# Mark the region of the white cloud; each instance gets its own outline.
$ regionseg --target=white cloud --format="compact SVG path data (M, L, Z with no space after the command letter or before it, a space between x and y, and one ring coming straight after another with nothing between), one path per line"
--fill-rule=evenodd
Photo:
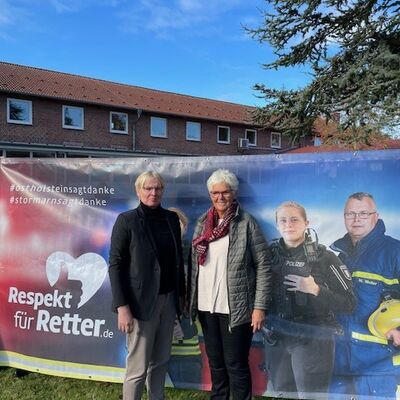
M42 9L48 9L59 14L72 13L76 13L85 8L92 7L92 8L99 7L115 8L128 0L0 0L0 38L10 41L16 40L15 35L16 31L43 31L43 26L40 17L40 13Z
M201 0L174 0L166 4L166 2L161 0L139 0L135 5L120 13L120 17L124 21L125 29L132 32L140 31L142 29L153 32L160 36L168 37L174 31L186 29L192 27L194 31L200 27L204 30L206 25L211 22L216 20L218 17L234 8L244 4L243 0L215 0L211 2L205 2Z
M82 9L89 7L101 7L106 6L111 7L115 7L119 5L125 1L123 0L48 0L51 6L59 13L71 13L80 11Z
M18 12L17 8L13 5L12 5L10 1L6 0L0 0L0 29L14 24L15 23Z
M178 4L181 9L189 12L194 11L201 10L204 5L204 2L200 0L178 0Z
M50 0L50 4L55 8L58 13L68 12L75 11L79 8L79 4L76 4L76 2L70 1L54 0Z
M0 0L0 39L4 39L8 41L13 41L13 36L8 32L14 27L24 25L28 20L27 16L28 14L24 6L18 5L15 1L5 0Z

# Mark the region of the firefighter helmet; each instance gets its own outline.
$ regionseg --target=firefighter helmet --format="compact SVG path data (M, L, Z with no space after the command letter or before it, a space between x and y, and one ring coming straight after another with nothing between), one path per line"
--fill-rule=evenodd
M391 299L382 302L376 311L372 313L368 320L368 327L371 333L375 336L381 338L386 339L387 332L400 326L400 300L395 299Z

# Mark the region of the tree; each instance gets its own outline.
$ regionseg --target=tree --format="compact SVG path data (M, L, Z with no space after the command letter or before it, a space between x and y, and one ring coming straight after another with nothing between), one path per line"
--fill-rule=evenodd
M312 80L306 87L297 90L273 89L261 84L253 86L266 101L266 106L256 110L253 117L255 122L265 127L273 128L291 137L293 142L297 142L300 137L315 134L315 120L321 117L328 122L337 120L338 135L330 135L330 139L338 143L350 144L357 135L357 142L364 145L370 142L371 137L384 136L384 132L400 125L400 1L390 0L285 0L266 0L272 10L263 13L264 20L261 27L254 29L246 28L249 34L262 43L267 42L273 47L277 58L273 63L263 65L267 69L305 65L310 67Z

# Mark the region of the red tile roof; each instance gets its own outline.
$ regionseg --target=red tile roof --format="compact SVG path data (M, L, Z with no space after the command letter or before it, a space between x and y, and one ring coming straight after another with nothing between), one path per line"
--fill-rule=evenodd
M148 112L174 115L225 122L252 125L250 113L255 108L249 106L173 93L150 89L75 75L32 67L0 62L0 91L22 95L30 95L82 103L88 103L111 107L118 109L141 109Z
M287 153L312 153L331 152L354 151L348 148L337 146L326 146L320 145L322 146L309 146L301 147L287 151ZM364 148L356 151L369 150L383 150L396 149L400 149L400 139L389 139L385 141L379 146L372 146L369 148Z
M336 147L313 146L303 146L305 147L301 147L293 149L287 151L287 153L312 153L331 152L335 152L346 151L348 150L342 148Z

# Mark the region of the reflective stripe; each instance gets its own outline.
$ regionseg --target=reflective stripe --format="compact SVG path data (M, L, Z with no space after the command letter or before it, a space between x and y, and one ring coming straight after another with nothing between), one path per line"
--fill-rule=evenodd
M194 336L194 337L180 341L173 341L171 349L171 355L178 356L196 356L201 354L200 346L199 343L199 339L197 335Z
M388 341L384 339L378 338L374 336L371 335L363 334L356 332L352 332L352 338L357 339L363 341L372 342L380 344L388 345ZM392 357L392 362L393 366L400 366L400 354ZM397 391L397 395L395 399L400 400L400 385L399 385Z
M352 338L357 339L362 341L371 342L387 345L388 345L388 341L386 339L382 339L374 336L373 335L363 334L356 332L353 331L352 334Z
M343 288L347 291L349 288L347 284L344 280L343 278L335 266L333 265L334 264L330 265L330 268L338 280L341 284Z
M79 379L86 379L98 381L121 383L124 382L125 368L111 367L86 364L80 364L71 362L59 361L41 358L32 357L9 351L0 351L0 366L7 366L44 374Z
M201 351L199 347L195 348L190 348L184 347L180 348L174 347L176 348L172 348L171 353L172 356L196 356L201 355Z
M197 335L194 337L190 338L181 340L177 339L174 339L172 342L173 347L174 345L183 346L181 345L190 346L195 346L199 344L199 339Z
M400 283L399 279L395 278L392 279L386 278L384 276L372 273L361 271L355 271L352 273L352 277L362 278L380 281L388 285L395 285Z

